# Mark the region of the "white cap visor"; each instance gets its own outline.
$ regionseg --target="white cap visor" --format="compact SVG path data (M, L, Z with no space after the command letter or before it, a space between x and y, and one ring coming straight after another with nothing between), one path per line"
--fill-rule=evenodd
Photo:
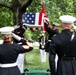
M4 27L0 28L1 35L2 34L11 34L14 29L13 27Z
M73 24L74 22L75 20L76 22L76 18L72 16L68 15L62 15L64 16L60 16L59 19L63 22L61 23L66 23Z

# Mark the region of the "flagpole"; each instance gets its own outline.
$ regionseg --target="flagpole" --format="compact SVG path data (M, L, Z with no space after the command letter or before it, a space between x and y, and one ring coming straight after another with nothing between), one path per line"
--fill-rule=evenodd
M42 41L42 46L45 46L45 34L44 23L44 19L46 15L46 11L44 5L44 1L42 1L42 12L41 10L42 16L42 32L43 36Z
M42 34L43 36L41 40L42 44L42 47L46 46L45 45L45 36L44 25L44 15L46 14L42 13Z

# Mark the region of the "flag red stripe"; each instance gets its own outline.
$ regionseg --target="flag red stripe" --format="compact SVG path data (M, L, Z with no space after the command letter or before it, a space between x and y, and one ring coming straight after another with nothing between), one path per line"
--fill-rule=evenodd
M42 12L40 12L39 15L39 20L38 24L41 25L42 21Z

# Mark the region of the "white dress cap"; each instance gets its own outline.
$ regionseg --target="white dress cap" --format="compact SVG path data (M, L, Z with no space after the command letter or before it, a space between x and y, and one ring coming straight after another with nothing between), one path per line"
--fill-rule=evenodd
M52 25L59 26L59 24L55 22L52 23L54 24Z
M61 23L66 23L73 24L74 22L75 20L76 22L76 18L72 16L68 15L63 15L58 18L63 22Z
M4 27L0 28L1 35L2 34L11 34L14 29L15 28L11 27L7 26L9 27Z

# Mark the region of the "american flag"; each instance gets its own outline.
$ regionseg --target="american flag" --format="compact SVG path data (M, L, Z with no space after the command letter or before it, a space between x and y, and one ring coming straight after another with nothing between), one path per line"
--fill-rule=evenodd
M42 14L42 17L40 13L25 13L22 15L22 19L23 25L25 25L29 27L42 27L43 25L43 19L44 15L43 17L44 14Z
M28 13L30 12L25 13L22 15L22 19L23 25L25 25L31 28L29 29L33 32L36 30L41 28L43 30L41 31L46 31L46 27L44 26L44 22L47 17L46 15L46 11L44 5L44 3L42 3L42 8L41 12L37 13Z

